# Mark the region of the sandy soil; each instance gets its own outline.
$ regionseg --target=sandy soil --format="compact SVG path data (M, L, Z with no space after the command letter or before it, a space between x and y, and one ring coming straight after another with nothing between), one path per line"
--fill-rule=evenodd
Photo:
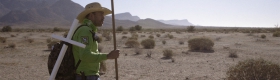
M248 59L252 59L263 58L266 60L271 61L275 63L280 64L280 37L272 37L272 33L257 33L249 37L247 33L227 33L229 34L222 33L206 32L190 33L182 32L180 35L174 32L168 33L170 32L161 33L157 32L151 33L142 33L138 33L139 37L138 41L148 38L149 35L153 34L155 37L156 45L154 49L143 49L141 46L142 54L138 55L135 55L134 48L126 48L125 43L126 39L121 39L122 36L126 36L130 37L130 33L126 34L118 33L117 36L117 48L121 50L121 54L118 60L119 80L222 80L226 78L226 72L229 67L233 66L239 62ZM7 32L9 33L0 32L0 37L7 37L7 43L0 43L0 80L47 80L50 76L47 69L47 59L50 52L45 50L47 50L47 43L46 39L50 38L51 33L43 32L45 33L37 32ZM188 45L187 41L190 39L203 36L207 37L213 40L215 44L213 48L215 52L211 53L193 52L188 52ZM107 70L106 74L101 76L102 80L115 80L114 60L107 60ZM162 51L165 49L173 49L175 62L172 62L171 59L162 59L163 55ZM104 41L99 44L104 47L102 52L110 52L113 48L113 40L109 41ZM237 51L238 57L234 59L228 57L230 49L231 50ZM4 48L10 43L16 43L16 49L8 48ZM172 34L175 38L171 39L163 37L167 34ZM268 37L265 39L259 38L260 34L264 34ZM152 52L152 57L150 58L146 57L147 52ZM25 39L34 39L34 42L30 43ZM161 40L166 40L167 43L164 45L162 44ZM57 32L53 34L63 35L63 32ZM179 45L179 41L184 41L183 45ZM155 34L161 34L161 37L156 37ZM147 37L141 37L141 35L145 35ZM15 35L15 37L11 37L11 35ZM217 38L221 38L220 40L216 40Z

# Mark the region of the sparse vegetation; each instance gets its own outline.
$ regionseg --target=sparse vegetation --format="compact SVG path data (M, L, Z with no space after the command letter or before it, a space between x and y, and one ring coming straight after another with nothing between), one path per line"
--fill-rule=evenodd
M12 30L11 26L4 26L1 31L4 32L11 32Z
M179 41L179 44L182 45L184 44L184 41Z
M158 37L162 36L160 34L156 34L157 38Z
M142 54L143 50L142 52L142 49L138 48L134 48L136 49L134 50L136 55L138 55Z
M207 38L201 37L203 38L198 38L190 39L188 42L189 49L192 51L213 51L214 42L208 38Z
M8 48L15 48L16 46L16 44L14 43L9 43L8 46Z
M45 41L48 43L50 43L52 41L51 38L49 38Z
M155 47L155 41L152 39L146 39L142 41L141 40L141 45L146 49L151 49Z
M126 36L122 36L122 39L126 39L128 37Z
M30 43L34 42L34 39L30 38L26 40Z
M167 49L163 50L163 56L166 58L171 59L173 55L173 51L170 49Z
M266 61L263 59L255 59L257 60L251 59L247 59L249 60L241 61L235 66L231 67L230 67L226 74L227 74L227 80L279 80L280 78L280 68L278 64L275 64L271 62Z
M5 43L7 38L3 37L0 37L0 42Z
M131 27L130 26L129 31L136 31L135 27Z
M138 25L137 26L136 24L135 29L138 31L142 30L142 26Z
M57 27L55 27L54 26L53 31L56 32L62 31L63 30Z
M152 35L150 35L149 38L152 39L155 37Z
M230 50L229 53L229 57L232 58L238 58L237 51L234 50Z

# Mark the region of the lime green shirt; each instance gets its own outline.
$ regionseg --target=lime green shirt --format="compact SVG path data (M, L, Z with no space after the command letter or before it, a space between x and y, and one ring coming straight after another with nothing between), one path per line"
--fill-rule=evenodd
M85 18L82 25L88 25L86 26L81 26L76 32L73 36L73 40L84 44L87 46L85 48L81 48L77 46L73 45L73 55L74 53L75 64L77 64L79 59L81 60L81 62L76 71L76 73L80 74L80 71L82 71L84 72L86 76L93 75L99 75L100 62L107 59L107 54L105 54L99 53L98 48L98 42L95 40L93 40L91 31L93 32L97 32L97 30L96 26L94 26L90 20L86 19Z

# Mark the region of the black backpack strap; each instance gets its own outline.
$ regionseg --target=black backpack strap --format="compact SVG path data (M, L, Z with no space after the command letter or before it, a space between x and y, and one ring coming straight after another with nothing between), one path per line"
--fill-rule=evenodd
M76 71L78 67L81 62L80 58L74 69ZM83 26L88 26L86 25L81 25L75 30L73 35L74 35L79 28ZM73 36L72 37L71 39L73 39Z

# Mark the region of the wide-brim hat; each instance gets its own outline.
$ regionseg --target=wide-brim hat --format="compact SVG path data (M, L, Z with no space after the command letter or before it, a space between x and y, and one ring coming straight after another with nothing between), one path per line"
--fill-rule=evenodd
M87 17L85 16L92 12L95 12L100 11L104 12L104 16L109 15L107 14L111 14L111 10L107 9L108 8L102 7L98 2L94 2L89 4L88 3L85 7L85 10L80 13L77 17L77 18L79 21L79 23L82 23L84 18Z

